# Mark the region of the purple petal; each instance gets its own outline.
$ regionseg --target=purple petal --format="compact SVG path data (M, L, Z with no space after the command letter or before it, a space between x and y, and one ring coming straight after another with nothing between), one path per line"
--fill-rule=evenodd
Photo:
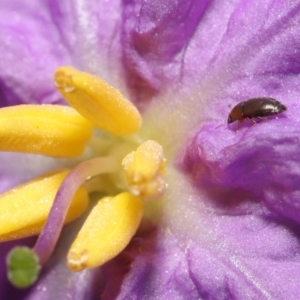
M267 220L245 215L235 217L227 216L210 215L205 221L207 231L201 230L201 225L196 226L194 239L187 237L180 238L172 233L172 229L166 230L153 231L145 235L136 237L122 254L104 267L105 283L102 299L230 299L296 299L299 291L297 278L300 274L300 247L298 241L299 229L297 233L286 224L272 224Z
M67 50L61 42L58 30L55 30L51 19L48 14L47 7L39 1L31 1L30 4L25 4L21 1L12 1L3 0L0 6L0 35L4 38L0 44L1 60L0 80L1 94L1 106L12 105L23 103L56 103L60 101L60 97L54 92L52 81L52 75L55 69L63 63L70 64L70 61Z
M299 275L299 267L300 263L298 238L299 236L299 228L296 232L286 224L272 224L269 220L265 220L249 215L244 215L235 217L229 216L212 220L215 226L210 229L218 233L214 242L213 247L193 247L188 254L188 258L190 270L190 274L203 298L207 297L213 299L296 299L299 292L299 286L296 279Z
M299 188L300 184L300 158L298 154L299 142L299 125L297 113L299 109L299 96L300 92L294 72L300 67L298 55L294 50L296 46L291 47L287 41L300 38L300 34L293 25L296 20L300 21L300 6L274 6L266 3L258 12L254 12L251 5L246 4L237 8L231 19L229 32L224 38L224 44L238 42L245 46L236 47L235 56L231 55L226 56L221 49L218 57L219 63L230 60L236 61L238 57L243 63L243 67L236 70L231 76L232 83L215 95L207 109L207 115L220 123L209 122L200 129L192 141L187 151L185 161L187 170L193 174L196 185L212 189L220 189L213 195L219 199L233 197L234 192L239 194L239 199L245 201L263 201L266 207L265 214L288 218L300 222ZM288 108L287 112L253 126L246 121L240 125L241 131L236 131L237 125L233 124L229 127L223 126L217 129L215 127L226 120L229 112L227 104L235 104L240 101L254 96L271 96L283 102ZM241 25L239 21L241 11L251 17L251 25L244 38L240 29ZM272 12L261 21L262 17L267 8ZM273 18L274 13L281 11L280 18ZM251 46L261 44L260 52ZM267 38L276 34L276 39ZM247 61L246 57L254 57ZM282 24L285 25L281 32ZM246 76L247 72L252 75Z
M300 205L299 199L300 173L299 169L300 159L298 152L300 145L299 137L300 131L298 121L286 112L286 118L274 119L253 126L247 124L238 132L225 128L215 129L216 123L205 125L193 140L188 150L185 162L188 170L192 173L197 185L211 189L220 189L214 194L220 202L223 197L234 202L234 191L241 201L264 201L266 208L265 215L272 215L284 217L300 222ZM295 106L289 105L292 110Z
M161 90L166 88L166 84L170 84L174 79L178 80L182 74L182 64L184 59L185 51L205 11L211 0L200 1L202 2L192 0L186 1L140 1L123 0L123 7L122 41L123 47L123 62L125 67L128 86L133 89L134 96L139 100L147 99Z
M118 42L118 34L119 5L117 1L109 2L90 1L79 4L67 0L59 1L42 1L34 0L29 3L20 0L16 1L2 0L0 6L0 35L4 38L0 44L1 57L0 62L0 106L13 105L25 103L65 103L53 86L53 74L56 68L62 65L73 65L83 70L97 74L111 83L119 86L123 83L120 77L121 51L121 46Z
M241 1L235 8L227 24L227 29L223 37L222 45L216 52L214 58L211 62L211 67L218 68L225 63L229 64L226 72L233 71L233 75L243 76L264 75L268 77L272 77L272 75L285 74L291 75L299 72L299 60L296 58L300 55L295 51L299 46L299 32L296 25L299 20L299 11L300 9L298 1L288 1L284 2L276 1L261 1L254 0L250 1ZM236 64L241 63L241 68Z
M121 44L119 43L121 22L120 24L121 7L119 1L101 1L93 0L80 2L67 0L46 0L49 15L52 20L52 26L54 31L58 31L62 42L68 50L74 66L84 71L90 72L102 78L112 84L121 86L123 81L121 71Z
M192 277L204 297L215 299L257 299L264 298L287 299L297 299L300 286L294 279L298 277L299 261L299 226L300 216L299 188L300 184L299 131L299 122L297 112L299 108L299 87L297 83L297 77L299 66L299 55L296 51L300 33L295 25L300 21L299 4L293 1L282 3L269 1L262 3L259 9L255 9L257 1L242 1L232 15L221 45L215 56L210 62L211 70L203 84L204 92L208 91L211 84L215 84L215 91L204 95L210 103L204 108L206 124L201 123L199 130L192 140L183 160L183 166L188 174L192 177L195 188L204 191L208 198L205 202L212 214L209 228L211 232L218 233L220 245L206 251L190 252ZM258 96L271 96L287 105L288 111L266 122L260 121L255 126L246 121L240 125L241 129L237 131L237 123L226 127L226 122L229 111L228 107L248 98ZM224 122L224 126L215 128ZM224 79L218 83L218 78Z

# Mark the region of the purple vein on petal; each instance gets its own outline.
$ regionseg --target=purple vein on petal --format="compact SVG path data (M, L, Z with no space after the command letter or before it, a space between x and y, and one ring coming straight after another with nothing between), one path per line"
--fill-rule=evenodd
M105 157L101 157L88 160L78 165L66 176L57 193L50 212L46 223L33 249L40 258L40 264L43 266L49 259L54 249L62 229L65 218L72 199L78 189L85 181L88 178L96 175L113 172L117 169L116 163L113 159Z

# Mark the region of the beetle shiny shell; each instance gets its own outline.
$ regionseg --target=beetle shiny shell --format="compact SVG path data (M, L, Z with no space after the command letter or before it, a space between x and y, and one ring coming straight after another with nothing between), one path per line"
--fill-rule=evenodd
M228 124L237 121L241 122L245 119L257 118L261 118L278 114L286 111L286 107L278 101L272 98L262 97L258 98L252 98L245 101L241 102L234 107L231 111L228 117Z

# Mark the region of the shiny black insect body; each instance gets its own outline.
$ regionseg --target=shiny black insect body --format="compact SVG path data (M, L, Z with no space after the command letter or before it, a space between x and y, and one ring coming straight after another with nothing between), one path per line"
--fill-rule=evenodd
M256 122L251 119L254 118L265 119L265 117L275 115L286 111L286 107L278 101L272 98L262 97L258 98L252 98L248 100L241 102L234 107L231 111L228 117L228 124L229 124L235 121L241 122L245 119L250 119L254 123Z

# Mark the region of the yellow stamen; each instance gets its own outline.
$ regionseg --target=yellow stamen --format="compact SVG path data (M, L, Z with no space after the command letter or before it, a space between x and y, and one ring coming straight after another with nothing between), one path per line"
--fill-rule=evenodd
M131 134L136 132L139 130L141 123L141 118L139 113L133 104L129 101L118 91L109 85L104 81L90 74L79 71L71 67L61 67L55 72L54 79L54 84L69 103L73 107L83 116L87 119L94 125L115 135L120 136Z
M165 181L165 170L166 162L161 145L154 141L149 140L142 144L136 151L129 154L124 158L122 164L124 168L127 184L131 193L144 199L156 199L162 196L166 189L167 185Z
M106 197L100 200L93 209L78 235L76 239L72 245L67 257L69 268L74 271L79 271L88 268L93 268L103 264L117 255L126 247L135 233L140 223L143 213L144 206L142 201L138 198L128 193L122 193L114 197Z
M57 191L63 180L69 172L68 170L58 172L44 175L36 179L15 188L1 195L0 196L0 241L4 241L26 237L40 233L46 220ZM78 217L84 212L88 205L89 200L88 195L85 189L81 187L76 194L73 199L66 218L65 223L70 222Z
M85 144L92 134L92 125L87 121L72 108L64 106L52 105L20 105L0 109L0 149L3 151L10 151L28 153L34 153L60 157L74 157L79 155L84 151Z

